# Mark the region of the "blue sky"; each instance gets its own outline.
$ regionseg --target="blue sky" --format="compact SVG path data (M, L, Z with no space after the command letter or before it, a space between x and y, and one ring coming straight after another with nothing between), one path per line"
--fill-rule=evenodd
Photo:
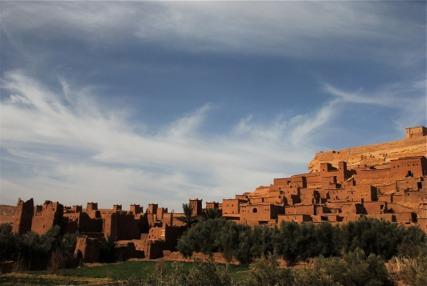
M325 1L321 2L142 2L125 3L105 2L0 2L0 203L14 204L18 197L33 197L39 202L48 199L74 204L94 200L107 207L114 203L128 204L158 202L176 210L189 197L217 200L254 189L258 185L269 184L273 178L306 171L307 164L316 151L397 139L403 136L403 127L426 124L426 5L424 1Z

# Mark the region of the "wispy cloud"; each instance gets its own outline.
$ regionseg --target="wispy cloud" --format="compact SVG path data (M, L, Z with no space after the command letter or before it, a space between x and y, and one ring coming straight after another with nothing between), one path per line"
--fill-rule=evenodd
M146 203L154 201L176 208L189 197L196 196L206 199L219 199L252 189L257 185L269 183L273 177L289 175L297 170L302 171L315 150L316 137L328 135L324 128L333 125L335 120L341 116L341 107L351 104L383 105L387 108L398 108L403 120L405 98L388 99L383 97L384 92L394 95L400 92L421 100L423 88L421 83L393 85L371 93L349 92L330 85L324 85L324 90L333 97L310 113L291 116L278 115L271 122L261 123L251 116L243 118L226 132L219 134L206 134L201 131L213 105L207 104L195 111L184 115L162 128L138 128L128 120L129 114L100 107L90 88L77 87L61 79L60 88L56 91L21 72L7 72L1 83L2 99L0 103L1 165L0 195L2 202L13 203L17 196L26 197L33 196L39 199L55 199L70 203L82 202L96 199L105 205L120 202L127 204L134 202ZM414 111L418 119L425 114L422 106Z
M427 79L420 79L422 80L417 80L393 83L383 86L371 91L365 91L362 89L355 91L350 91L344 90L327 83L323 84L323 88L325 92L336 97L337 99L336 103L358 104L371 105L393 109L394 123L397 130L403 130L403 128L417 124L427 124Z
M271 127L245 123L248 129L234 127L227 134L213 135L201 134L200 128L211 107L209 103L194 112L182 116L164 128L142 131L131 124L124 113L117 114L112 110L102 110L85 88L76 88L62 81L62 91L57 92L20 72L10 72L1 80L2 100L0 106L0 125L2 157L2 199L9 199L16 196L59 199L67 202L98 199L104 203L141 201L147 203L147 199L175 206L190 196L218 199L251 189L259 184L269 183L274 176L278 176L290 168L303 167L311 154L310 147L301 148L286 139L285 132L290 129L298 128L298 124L291 126L280 118ZM28 174L24 174L23 169L29 169ZM280 124L287 128L277 128Z

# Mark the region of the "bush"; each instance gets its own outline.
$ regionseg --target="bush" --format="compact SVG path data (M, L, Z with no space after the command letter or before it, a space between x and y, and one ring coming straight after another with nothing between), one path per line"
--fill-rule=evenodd
M1 224L0 227L0 261L15 260L17 251L16 238L13 234L12 231L12 226L9 224Z
M251 271L249 276L239 284L241 285L254 286L258 285L269 286L284 286L293 285L294 283L293 271L288 268L283 269L279 268L276 257L271 255L267 257L263 257L255 261L251 266Z
M55 271L60 268L65 267L71 267L75 265L73 257L73 252L75 244L75 234L70 234L62 235L59 225L54 227L46 233L42 235L30 232L20 235L13 234L12 229L10 225L0 225L0 261L12 260L16 262L16 270L44 270L49 266L50 271Z
M164 268L163 264L160 264L156 269L156 273L149 278L138 281L139 282L133 281L127 285L173 286L232 286L232 281L230 276L226 269L221 266L215 264L211 261L206 262L195 262L191 268L189 269L184 268L182 264L176 264L171 268Z
M422 286L427 285L427 256L423 255L415 258L397 258L390 262L396 267L396 276L397 280L402 280L405 284L415 286Z
M114 240L110 237L107 238L109 239L103 240L104 239L99 240L100 245L99 246L99 261L102 262L107 263L114 262L116 261L115 250L115 245Z
M392 285L392 281L381 257L373 254L366 256L362 249L356 249L356 250L345 255L341 258L321 258L315 259L313 268L308 268L300 272L295 281L296 285L336 285L361 286L368 285L372 286L377 285Z

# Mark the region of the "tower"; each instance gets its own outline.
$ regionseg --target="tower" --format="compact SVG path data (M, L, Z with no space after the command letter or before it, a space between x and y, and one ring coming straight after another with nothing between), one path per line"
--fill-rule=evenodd
M192 211L192 215L193 217L200 216L202 213L202 200L197 198L195 199L190 199L189 202L189 206L191 207Z
M23 200L19 199L18 200L17 206L15 212L15 214L12 231L17 234L22 234L31 230L34 211L34 202L32 198L29 200L24 202Z

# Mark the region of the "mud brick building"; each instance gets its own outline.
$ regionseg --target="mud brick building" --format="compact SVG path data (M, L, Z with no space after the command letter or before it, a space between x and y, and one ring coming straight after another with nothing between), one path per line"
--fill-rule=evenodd
M402 140L372 145L344 149L339 151L319 152L309 164L309 172L282 178L275 178L270 186L260 186L253 191L237 195L233 198L223 200L222 211L224 217L247 225L273 225L286 221L321 223L328 222L333 224L355 220L362 216L366 216L406 225L419 225L423 230L427 231L426 219L427 193L426 181L427 177L427 129L423 126L411 128L406 128L406 137Z

